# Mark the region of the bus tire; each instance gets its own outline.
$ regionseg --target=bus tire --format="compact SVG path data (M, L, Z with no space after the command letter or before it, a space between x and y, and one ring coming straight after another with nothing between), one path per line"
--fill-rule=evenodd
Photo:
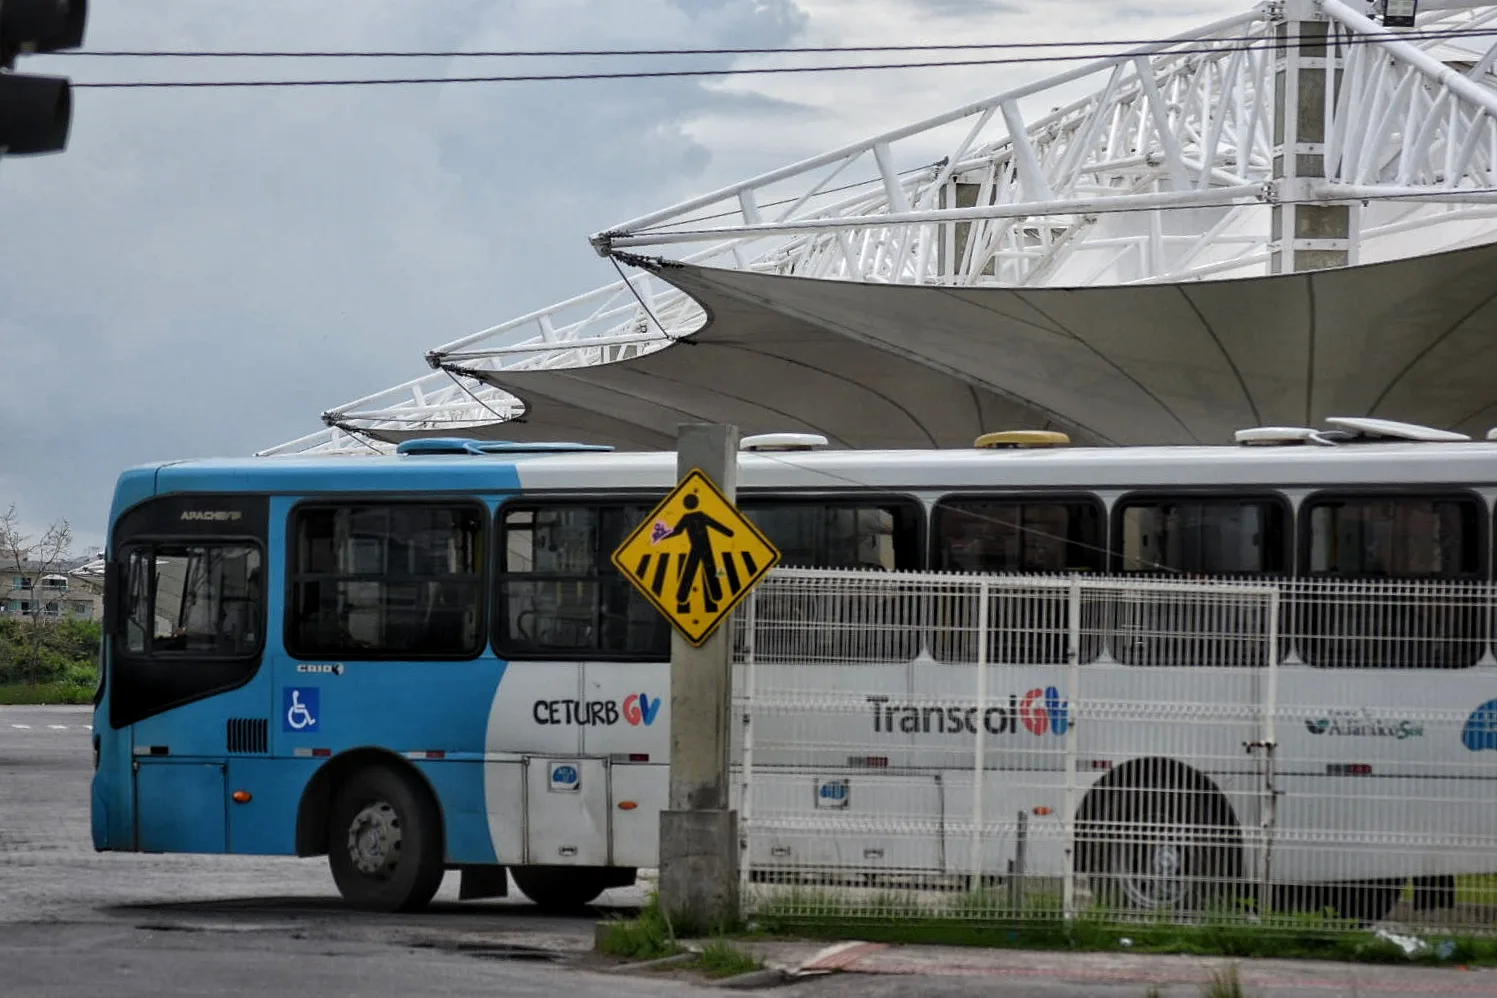
M511 867L510 872L517 886L536 905L546 910L559 911L575 910L591 903L609 888L632 885L636 879L636 871L632 869L606 867L527 866Z
M1085 871L1097 900L1106 908L1132 912L1203 911L1229 900L1240 889L1241 855L1237 831L1225 799L1179 785L1114 788L1085 833Z
M370 766L357 770L339 786L331 809L328 839L329 863L334 880L347 903L362 910L385 912L406 912L424 909L438 890L445 872L441 822L437 807L427 790L411 777L384 766Z

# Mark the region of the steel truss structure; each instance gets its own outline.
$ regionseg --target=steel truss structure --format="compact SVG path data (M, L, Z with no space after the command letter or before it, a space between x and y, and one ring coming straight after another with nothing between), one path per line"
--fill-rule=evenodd
M1392 260L1492 242L1497 225L1497 4L1424 0L1414 29L1385 28L1367 4L1333 0L1271 0L1243 13L1165 41L1120 53L619 224L591 237L600 256L660 255L723 269L852 282L958 287L1090 287L1228 279ZM323 413L325 429L260 453L368 453L416 436L481 435L526 412L526 404L491 383L496 373L575 368L643 357L702 327L705 313L692 299L646 269L605 287L443 345L425 356L434 373Z

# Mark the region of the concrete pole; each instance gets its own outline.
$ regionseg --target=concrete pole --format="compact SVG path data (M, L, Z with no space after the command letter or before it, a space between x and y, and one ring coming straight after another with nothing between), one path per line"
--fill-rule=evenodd
M1340 83L1339 62L1326 45L1330 25L1311 0L1285 0L1276 30L1276 61L1273 175L1279 193L1271 217L1271 272L1281 274L1346 266L1355 262L1351 229L1353 206L1301 204L1309 195L1309 185L1326 177L1325 156L1328 86L1332 97Z
M733 924L739 916L737 814L729 809L729 767L731 696L730 625L726 622L699 648L694 648L676 632L672 634L670 784L668 809L660 813L660 903L678 935L707 932ZM731 502L736 496L738 428L716 424L684 424L678 427L677 481L696 469L711 479Z

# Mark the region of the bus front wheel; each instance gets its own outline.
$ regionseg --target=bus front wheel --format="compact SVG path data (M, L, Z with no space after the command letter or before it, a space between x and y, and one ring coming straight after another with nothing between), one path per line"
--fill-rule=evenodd
M331 811L327 851L332 875L344 899L352 906L365 910L389 912L421 910L429 903L440 885L444 872L441 822L429 795L411 778L381 765L357 770L338 789Z

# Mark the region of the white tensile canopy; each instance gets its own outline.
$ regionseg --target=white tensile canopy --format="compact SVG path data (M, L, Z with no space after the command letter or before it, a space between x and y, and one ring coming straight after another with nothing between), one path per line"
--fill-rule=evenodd
M1482 434L1497 412L1497 244L1378 264L1252 279L1094 288L960 288L857 284L635 260L696 299L709 316L703 329L641 358L553 371L497 371L480 376L528 404L524 422L493 426L495 436L557 440L581 432L588 441L670 447L676 423L697 420L733 422L748 433L801 429L825 434L835 446L968 446L981 431L1049 426L1101 443L1227 443L1236 429L1260 425L1320 425L1325 417L1355 412ZM594 413L583 427L572 409L580 406Z
M1236 429L1269 424L1320 425L1326 416L1373 416L1479 433L1497 421L1490 375L1497 226L1497 2L1424 0L1414 31L1384 22L1375 3L1321 0L1314 4L1263 3L1176 37L1060 64L1057 74L763 173L592 234L597 253L636 268L619 281L429 350L430 374L323 413L325 428L261 453L367 453L420 437L594 441L628 448L671 447L679 422L730 421L746 432L819 431L838 447L968 446L982 431L1053 427L1095 444L1228 442Z

